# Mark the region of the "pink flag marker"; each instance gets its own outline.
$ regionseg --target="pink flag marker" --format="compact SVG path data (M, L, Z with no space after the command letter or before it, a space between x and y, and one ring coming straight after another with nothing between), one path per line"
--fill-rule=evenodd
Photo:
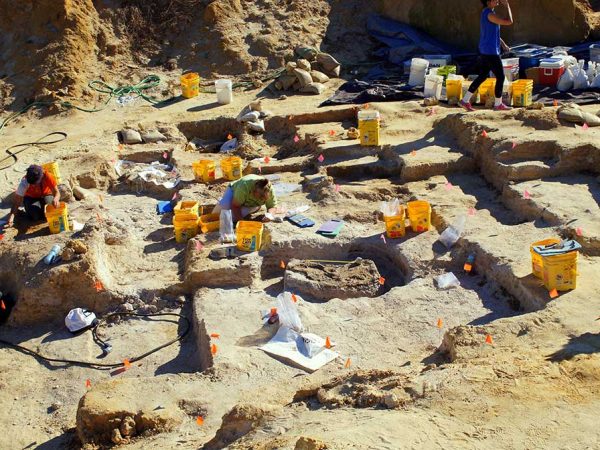
M322 154L320 154L317 159L319 163L323 163L325 158L324 157Z
M584 125L582 127L583 130L586 131L589 129L589 125L586 123L584 123Z
M166 152L164 152L162 156L163 156L164 159L168 159L168 153Z
M386 239L383 233L380 237L382 240L384 244L388 244L387 243Z
M468 214L470 216L475 216L476 212L475 208L471 207L470 209L469 207Z
M577 227L579 228L576 228L576 232L577 236L583 236L583 231L581 227Z
M259 165L257 168L257 169L260 175L261 173L262 175L262 167Z
M264 161L267 165L270 161L270 157L269 156L265 156Z
M200 241L196 241L195 246L196 251L201 251L203 249L203 245Z
M482 133L482 137L487 138L488 136L488 134L486 130L483 130Z
M447 190L451 190L453 187L452 183L451 182L447 182L445 186L446 191Z
M517 143L513 141L512 144L512 149L515 149L517 145Z
M335 192L339 192L340 190L340 186L339 184L335 184L334 188Z
M177 192L175 192L172 197L172 201L175 201L177 198Z
M295 143L298 143L300 140L299 136L297 135L295 135L293 139Z
M530 199L531 197L531 193L530 195L529 191L525 190L523 196L526 199Z

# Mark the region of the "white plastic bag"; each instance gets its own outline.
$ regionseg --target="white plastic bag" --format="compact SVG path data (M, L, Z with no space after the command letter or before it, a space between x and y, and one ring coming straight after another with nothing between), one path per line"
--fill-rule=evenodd
M219 230L221 243L228 243L235 242L235 233L233 223L231 210L221 210L220 215L220 226Z
M593 80L591 83L590 87L595 88L600 88L600 72Z
M317 336L310 333L303 333L298 335L296 339L296 344L299 352L308 358L312 358L318 354L325 349L325 345L323 339Z
M299 333L303 332L303 326L298 311L296 303L293 301L292 294L288 292L284 292L277 297L278 305L277 311L279 318L280 326L289 328Z
M558 81L556 87L559 91L564 92L570 91L573 87L573 83L574 77L573 72L569 66L564 72Z
M232 138L223 144L220 148L220 152L223 153L227 153L232 151L236 149L238 145L238 141L237 138Z
M461 215L448 227L443 232L438 239L441 242L449 249L456 243L464 231L466 223L466 216Z
M393 199L395 200L381 202L380 206L380 210L383 214L384 216L389 217L393 217L398 215L399 211L400 202L399 199Z
M455 287L460 287L460 282L452 272L448 272L450 273L443 274L435 278L437 285L438 289L443 289L441 290L449 289Z
M586 73L584 69L583 70L583 66L584 60L580 60L578 65L578 69L574 75L574 84L573 89L587 89L589 86L589 81Z

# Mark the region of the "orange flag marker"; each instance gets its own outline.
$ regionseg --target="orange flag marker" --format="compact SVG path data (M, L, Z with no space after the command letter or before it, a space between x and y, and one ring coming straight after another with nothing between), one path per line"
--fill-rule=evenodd
M443 326L443 322L441 318L438 318L437 323L436 325L438 329L441 329Z
M351 360L352 359L348 358L345 363L344 367L347 369L350 368L351 364Z
M211 351L212 355L216 355L218 349L217 348L216 344L212 344L211 349Z
M282 259L280 262L280 267L281 269L285 269L286 267L286 265L284 261Z
M4 239L4 234L0 234L0 241Z
M196 423L200 426L202 426L204 422L204 420L202 416L198 416L196 420Z
M91 380L89 379L87 379L85 383L86 388L89 388L87 389L91 388Z
M364 109L368 109L370 108L370 104L368 103L364 105L363 108Z
M211 336L209 337L214 338L220 338L220 334L217 333L213 333L209 335Z
M411 156L416 156L417 154L416 150L412 150L411 152Z
M329 130L329 135L331 136L335 136L335 134L336 134L334 130Z
M482 137L487 138L488 136L487 132L488 131L484 130L482 132Z
M278 308L274 307L272 309L271 307L270 313L270 317L272 317L276 315L277 313L277 309Z
M104 290L104 287L101 281L97 280L96 280L94 284L94 288L95 288L97 292L100 292Z
M129 369L131 368L131 364L129 360L130 359L124 359L123 361L123 365L125 369Z
M552 299L557 298L559 295L557 289L551 289L553 290L549 291L549 294Z
M5 310L6 310L6 306L3 300L0 300L0 309Z
M553 102L553 106L556 107L558 107L558 100L555 99Z
M265 156L264 159L264 161L267 165L270 161L270 157L269 156Z
M332 347L331 344L330 339L327 335L325 342L325 346L328 350L329 349Z
M294 303L297 303L298 300L295 294L293 293L292 292L291 296Z
M228 133L227 138L229 140L233 139L233 137L230 133L229 135Z
M491 345L493 344L493 340L491 335L487 334L485 339L485 343Z
M378 282L379 280L379 284L381 285L384 285L385 283L385 278L381 276L380 275Z
M472 269L472 265L469 263L465 263L463 268L464 268L465 273L466 272L470 272Z

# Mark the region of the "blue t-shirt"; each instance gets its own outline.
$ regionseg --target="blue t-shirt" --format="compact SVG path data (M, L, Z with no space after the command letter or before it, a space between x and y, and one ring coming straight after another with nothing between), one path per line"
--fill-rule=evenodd
M480 27L480 33L479 52L484 55L500 55L500 26L491 22L487 17L494 12L489 8L485 8L481 14Z

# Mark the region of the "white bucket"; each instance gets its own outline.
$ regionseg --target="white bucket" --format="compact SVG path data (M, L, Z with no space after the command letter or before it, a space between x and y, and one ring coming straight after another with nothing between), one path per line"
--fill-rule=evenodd
M433 97L439 100L441 97L444 78L438 75L427 75L425 78L424 93L424 97L427 98Z
M228 104L232 102L232 81L228 79L220 79L215 81L215 87L217 98L218 104Z
M425 81L425 77L427 70L429 66L429 61L423 59L417 58L413 58L411 62L410 74L409 81L409 86L423 86Z

